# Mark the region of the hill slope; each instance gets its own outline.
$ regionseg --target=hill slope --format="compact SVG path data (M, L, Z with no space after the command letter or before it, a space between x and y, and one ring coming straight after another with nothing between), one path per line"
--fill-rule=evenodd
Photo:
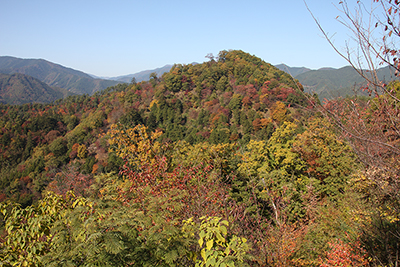
M297 118L307 104L298 90L295 81L287 74L262 60L241 51L222 51L218 61L210 61L202 64L174 65L170 71L158 78L133 84L120 84L92 95L79 95L71 96L51 104L0 105L0 202L6 198L14 199L26 205L39 196L41 192L65 171L80 172L87 175L103 172L118 171L118 166L122 163L113 154L107 153L108 149L107 137L102 134L108 132L113 123L128 129L142 123L152 131L157 129L164 132L160 139L167 142L184 141L193 144L207 141L213 144L239 142L245 144L251 139L258 140L268 140L277 127L284 121ZM17 78L26 76L19 74L5 76L18 80L14 84L25 83L41 83L33 78ZM21 185L15 182L21 179Z
M50 86L56 86L78 94L90 94L116 84L119 82L100 79L95 79L85 73L40 59L24 59L6 56L2 56L0 59L0 73L8 74L19 73L31 76L45 83Z
M44 83L39 80L27 75L17 73L13 74L0 74L0 103L14 104L37 103L48 103L72 94L65 89L57 88L53 88Z

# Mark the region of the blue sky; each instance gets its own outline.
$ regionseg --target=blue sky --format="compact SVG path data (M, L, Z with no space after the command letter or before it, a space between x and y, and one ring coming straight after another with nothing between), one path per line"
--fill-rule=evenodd
M14 0L0 0L0 56L11 56L23 58L40 58L98 76L120 76L175 63L205 62L208 52L217 55L220 50L239 49L261 58L272 64L284 63L294 67L305 66L314 69L322 67L342 67L347 63L336 54L322 35L302 0L287 0L283 1L269 0L260 1L250 0L243 1L229 0L180 1L176 0L163 1L151 0L136 1L108 0L78 0L30 0L26 1ZM340 0L307 0L308 5L329 34L334 36L335 44L340 48L345 47L345 41L350 38L345 29L335 18L340 13L335 6Z

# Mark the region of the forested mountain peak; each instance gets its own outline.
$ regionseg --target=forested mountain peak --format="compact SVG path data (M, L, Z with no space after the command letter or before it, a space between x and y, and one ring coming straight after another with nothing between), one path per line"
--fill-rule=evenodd
M281 70L286 72L292 76L295 77L300 74L305 73L312 70L310 68L302 67L292 67L285 64L279 64L274 66Z
M132 91L127 91L125 97L129 96L140 110L149 109L148 117L154 128L158 127L165 132L165 136L175 141L185 138L191 142L210 137L213 143L226 142L244 135L247 141L253 133L253 123L257 125L256 130L261 130L260 135L265 132L268 124L273 122L273 115L277 107L273 105L278 102L285 106L296 105L305 105L305 101L300 84L289 75L261 59L239 50L221 51L217 57L210 56L210 60L201 64L175 64L168 73L164 73L162 77L151 76L149 82L132 85ZM191 126L185 130L180 128L187 123ZM285 114L290 114L289 110L280 110ZM274 123L280 123L280 119L275 118ZM154 98L149 98L147 94L154 94ZM136 92L133 97L131 92Z
M95 165L99 171L112 170L116 164L112 155L104 154L108 147L106 143L100 141L98 134L108 132L110 125L116 123L122 127L132 127L138 124L143 124L151 131L157 130L164 133L160 138L163 142L185 141L194 144L207 141L214 144L240 142L244 144L252 140L268 140L276 128L284 122L298 118L302 109L295 108L308 105L301 91L301 86L287 74L258 58L242 51L220 51L218 58L210 57L210 61L200 64L174 65L169 72L159 77L154 73L150 75L149 81L118 85L92 95L70 96L53 104L41 105L26 104L21 106L0 105L0 164L3 180L1 187L6 191L6 198L20 199L19 193L14 196L14 186L11 182L17 177L25 177L31 173L36 173L33 183L43 183L42 186L28 188L30 199L43 189L43 186L52 181L61 170L71 165L77 166L80 173L91 174ZM87 148L86 157L77 158L77 148ZM23 166L24 172L13 172L17 165ZM23 198L19 200L22 204L28 200Z

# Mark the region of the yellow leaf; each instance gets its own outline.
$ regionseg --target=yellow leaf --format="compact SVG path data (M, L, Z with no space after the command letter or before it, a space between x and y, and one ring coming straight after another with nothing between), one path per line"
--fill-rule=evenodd
M203 238L200 238L198 241L200 247L202 247L203 243L204 243Z
M202 249L201 251L201 255L204 260L206 259L206 256L205 249Z
M206 242L206 246L207 250L211 250L211 249L213 246L214 241L213 240L209 240Z

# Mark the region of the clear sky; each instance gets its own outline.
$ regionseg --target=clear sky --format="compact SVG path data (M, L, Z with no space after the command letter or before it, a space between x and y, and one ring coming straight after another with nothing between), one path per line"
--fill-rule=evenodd
M274 65L284 63L293 67L305 66L314 69L322 67L342 67L347 63L336 54L322 35L302 0L242 0L204 0L200 1L182 0L159 1L155 0L130 1L116 0L0 0L0 56L11 56L23 58L40 58L98 76L121 76L176 63L188 64L194 62L202 63L207 60L205 56L209 53L217 55L220 50L239 49L256 56ZM344 27L335 19L340 13L335 6L340 0L307 0L308 5L329 34L334 36L335 43L340 48L345 47L345 40L350 39Z

